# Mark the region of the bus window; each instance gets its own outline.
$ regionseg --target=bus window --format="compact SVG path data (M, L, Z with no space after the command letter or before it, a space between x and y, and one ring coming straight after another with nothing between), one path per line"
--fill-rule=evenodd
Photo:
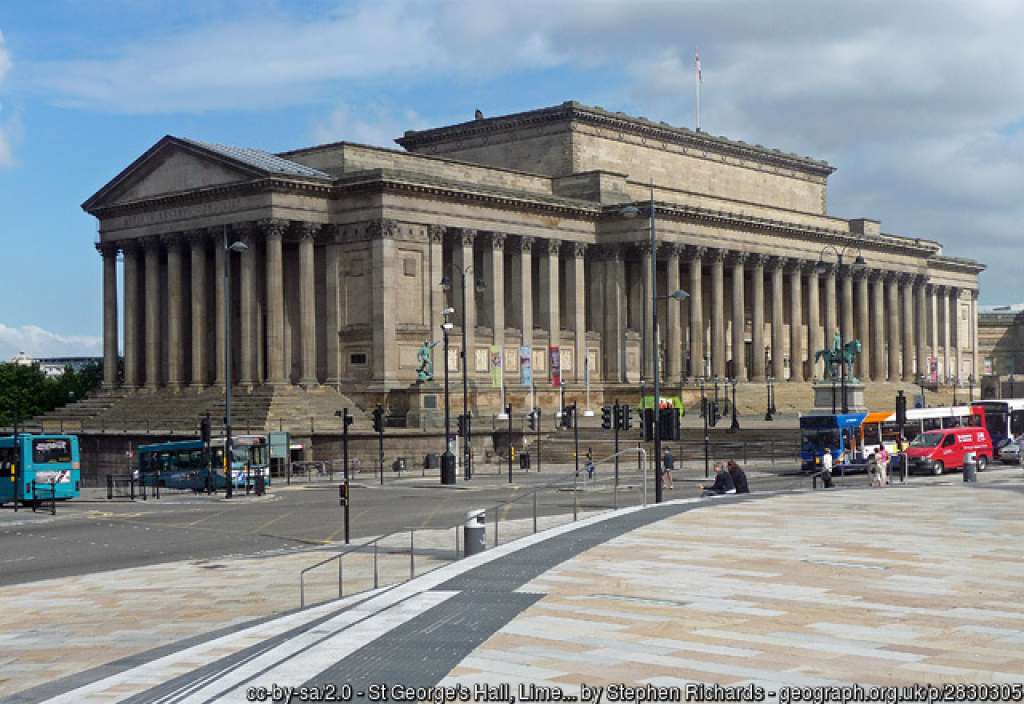
M254 466L265 466L267 463L266 450L266 446L252 446L250 449L250 463Z
M32 441L32 460L33 464L62 464L71 462L71 450L70 441L66 439L40 439Z
M941 429L942 423L940 418L927 418L923 420L923 430L924 432Z
M1013 437L1017 437L1024 433L1024 410L1013 410L1011 416L1010 432Z

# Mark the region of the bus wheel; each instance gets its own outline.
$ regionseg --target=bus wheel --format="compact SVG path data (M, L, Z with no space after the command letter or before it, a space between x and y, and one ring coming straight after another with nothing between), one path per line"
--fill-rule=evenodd
M933 465L933 475L938 476L942 475L944 471L944 464L940 461L936 461Z
M984 456L978 456L976 461L977 463L977 471L980 472L984 471L987 467L987 458Z

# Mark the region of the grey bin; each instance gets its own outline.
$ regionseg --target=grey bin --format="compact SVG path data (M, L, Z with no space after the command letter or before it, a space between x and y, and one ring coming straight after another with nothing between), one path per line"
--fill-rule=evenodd
M976 453L971 452L965 454L964 458L963 475L963 482L977 482L977 468Z
M467 511L465 518L464 527L464 555L469 556L480 553L486 550L486 511L482 509Z

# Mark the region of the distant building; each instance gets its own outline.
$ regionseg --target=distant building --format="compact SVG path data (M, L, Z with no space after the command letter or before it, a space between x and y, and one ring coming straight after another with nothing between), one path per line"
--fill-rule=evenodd
M56 377L61 375L67 366L77 372L92 364L99 364L103 362L103 357L79 356L35 358L23 352L20 352L11 359L10 363L25 366L37 365L47 377Z
M1024 396L1024 304L979 306L979 355L981 359L981 373L983 377L983 394L1004 397L1010 393L1010 375L1021 375L1020 394L1016 388L1016 377L1012 383L1014 396Z

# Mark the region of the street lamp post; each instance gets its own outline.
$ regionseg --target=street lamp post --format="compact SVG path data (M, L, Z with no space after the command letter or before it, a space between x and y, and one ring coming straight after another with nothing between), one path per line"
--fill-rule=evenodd
M732 390L732 407L730 431L736 431L740 430L740 427L737 414L736 403L736 394L737 380L735 377L731 380Z
M766 413L764 419L766 421L772 421L773 419L772 413L771 392L771 379L769 361L770 363L769 352L770 348L766 345L764 350L765 366L766 400Z
M970 397L970 402L973 403L974 399L974 395L973 393L975 380L972 373L968 378L969 391Z
M956 373L952 375L953 393L953 406L958 405L957 400L957 383L958 379Z
M472 477L472 422L470 412L468 408L468 370L470 355L467 346L467 323L465 315L466 307L466 277L474 275L474 292L485 290L482 282L476 281L472 264L463 268L457 269L460 275L462 312L462 347L461 351L462 365L463 396L464 438L463 458L464 478L469 481ZM441 287L448 290L452 284L446 275L441 281Z
M865 268L866 263L859 247L847 246L840 250L828 243L820 252L816 268L819 273L824 273L827 268L827 264L823 259L825 252L831 248L837 259L837 270L841 271L843 266L843 257L850 249L856 249L858 253L852 266L854 271L860 271ZM849 413L849 409L846 384L847 372L845 359L841 359L840 364L841 388L840 392L841 400L841 412L845 414ZM838 308L839 318L840 349L845 353L845 342L842 322L844 318L844 295L840 295Z
M224 296L223 300L224 312L225 342L225 411L224 420L225 434L224 457L224 468L226 481L225 498L231 498L233 494L232 419L231 415L233 375L232 366L232 335L230 298L231 294L231 253L236 252L240 254L248 251L248 246L239 240L229 244L227 226L223 226L222 230L223 240L222 245L224 249Z
M441 468L442 472L442 482L445 482L444 470L454 464L454 456L451 452L450 443L450 407L449 384L449 334L453 325L447 318L455 311L451 308L445 308L442 312L444 320L441 326L443 339L444 393L444 406L445 448L442 458Z

